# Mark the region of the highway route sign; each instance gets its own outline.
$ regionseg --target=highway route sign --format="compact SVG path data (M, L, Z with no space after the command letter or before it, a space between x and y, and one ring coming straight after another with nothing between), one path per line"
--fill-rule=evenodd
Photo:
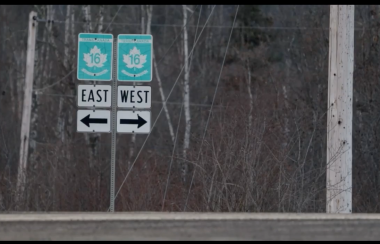
M117 40L117 81L142 82L152 82L152 70L153 48L153 39L152 35L144 34L139 35L125 34L119 34Z
M112 71L113 49L113 35L111 34L80 33L78 37L78 50L77 75L77 79L80 80L108 81L112 81Z

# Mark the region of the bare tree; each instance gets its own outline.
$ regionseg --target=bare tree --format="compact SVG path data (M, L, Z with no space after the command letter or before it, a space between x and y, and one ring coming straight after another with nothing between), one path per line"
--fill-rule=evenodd
M64 56L63 60L64 64L63 64L66 71L68 73L70 69L69 64L70 51L69 53L70 47L70 27L71 9L71 5L68 5L66 9L65 28L65 32L64 36L65 40L64 41ZM64 97L60 97L59 100L58 118L57 131L57 136L63 143L65 140L65 129L64 131L65 126L65 122L64 118L65 116L63 112L64 101Z
M86 141L89 147L90 162L90 166L92 167L96 158L98 154L98 143L100 139L100 135L98 134L92 134L86 133L85 136ZM83 24L83 28L85 32L92 32L91 14L91 10L90 5L84 5L82 6Z
M252 126L252 121L253 103L253 98L251 88L251 82L252 78L250 66L249 57L246 61L247 73L247 89L249 96L249 103L250 107L248 119L248 130L250 133Z
M154 70L157 80L162 103L166 118L167 118L168 122L169 131L172 141L173 143L174 141L174 132L173 127L170 116L169 111L167 107L166 98L162 87L162 83L161 80L157 66L157 62L153 50L153 60Z
M184 63L184 76L183 87L184 85L183 94L184 103L185 119L186 124L185 127L185 132L183 150L183 156L184 158L182 166L182 179L185 183L187 174L188 168L186 161L187 151L189 147L190 143L191 122L190 107L190 101L189 78L189 66L188 59L189 61L188 46L188 41L187 20L188 22L187 15L187 6L182 4L183 12L183 35L184 57L183 55Z
M71 8L71 17L70 15L71 23L70 32L71 32L70 34L72 38L72 45L75 49L77 39L75 35L75 5L72 5ZM74 68L74 63L73 66Z
M153 49L153 57L154 73L156 77L158 84L160 94L162 103L163 103L163 107L167 121L168 121L169 132L173 143L174 143L174 132L173 127L170 116L167 106L166 99L162 86L162 84L159 72L157 66L157 62L155 56L155 52ZM151 23L152 17L153 5L147 5L147 34L151 34Z
M71 35L70 30L70 20L72 12L71 9L72 5L67 5L66 11L65 28L64 39L65 37L64 46L64 66L67 71L69 71L70 67L69 66L69 58L70 52L69 54L70 46L70 39Z
M91 34L92 30L91 15L91 5L83 5L82 8L83 27L83 28L85 32L90 32Z
M144 34L145 32L145 9L144 5L140 5L140 9L141 21L141 33Z
M51 20L53 16L53 12L52 5L44 5L41 12L44 12L45 16L48 21L45 23L45 27L43 30L43 42L41 52L37 54L37 58L40 59L39 63L41 67L36 67L39 71L39 79L36 80L36 86L46 86L49 78L50 58L50 46L51 46L49 42L51 41L50 34L52 28L52 24L50 20ZM33 97L32 111L31 124L31 141L30 145L31 149L30 155L33 163L34 153L36 149L36 140L38 136L38 129L40 100L40 96L37 95Z
M136 140L136 134L132 134L131 137L131 139L129 147L128 162L128 169L130 169L133 156L134 156L134 152ZM146 14L145 7L144 5L140 5L141 23L141 33L144 34L145 32L145 16ZM149 26L149 32L150 30L150 23L147 23L147 29ZM149 6L148 4L147 6Z
M99 9L98 18L98 33L102 33L103 29L103 25L104 13L104 5L100 5Z
M147 22L146 29L146 34L151 34L151 25L152 19L153 5L146 5ZM142 22L143 24L143 19Z
M69 33L68 33L70 37L69 40L69 45L71 48L71 53L70 57L74 52L75 54L76 45L76 41L77 39L75 35L75 5L71 5L70 10L70 24ZM73 108L74 107L70 106L67 109L67 118L66 133L70 139L72 138L73 116ZM71 83L74 88L73 84L75 84L76 78L76 72L73 72L75 70L75 66L76 62L73 61L76 59L72 59L71 64L72 65L68 66L67 72L72 72L71 78ZM70 163L71 157L71 152L67 152L67 161L69 161ZM74 89L72 87L71 93L68 94L73 95L75 94L75 93Z

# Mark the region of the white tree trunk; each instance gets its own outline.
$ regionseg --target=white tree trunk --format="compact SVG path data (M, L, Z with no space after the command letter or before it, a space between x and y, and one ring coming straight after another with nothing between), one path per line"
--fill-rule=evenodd
M282 145L284 150L288 144L289 138L290 129L289 128L289 113L288 92L288 87L287 85L289 81L290 73L291 61L289 60L287 60L285 61L286 65L285 74L285 78L283 82L282 88L283 98L283 103L285 107L285 113L283 112L280 113L283 114L284 120L284 140Z
M70 25L71 9L71 5L67 5L66 17L65 22L64 46L64 55L63 59L64 65L66 72L70 72L69 61L70 53L69 55L70 41ZM64 117L65 119L65 115L63 112L64 101L64 97L60 97L59 104L58 116L57 131L57 137L60 138L61 142L64 142L65 138L65 129L64 131L65 126L65 122Z
M252 124L252 120L253 104L253 98L251 88L251 73L249 59L247 59L247 88L249 96L250 102L250 107L248 119L248 132L251 133Z
M284 147L286 147L289 137L289 127L288 110L289 112L288 100L287 87L285 83L282 87L284 101L284 105L286 110L286 113L284 115L284 128L285 140L283 144Z
M61 142L63 143L65 139L65 135L64 131L65 123L63 110L64 102L64 98L60 96L59 101L58 119L57 128L57 137L60 138Z
M65 32L64 36L65 40L64 45L64 66L66 70L66 72L68 72L70 71L69 62L69 57L70 39L70 25L71 9L71 5L67 5L67 9L65 23Z
M132 159L134 155L134 151L136 139L136 134L132 134L131 137L130 145L129 146L129 150L128 161L127 166L128 164L128 171L130 168L132 163ZM141 12L141 33L144 34L145 32L145 12L144 5L142 5L140 6Z
M94 161L96 157L97 153L97 145L99 137L99 135L97 134L93 134L88 133L84 134L87 145L89 146L89 152L88 152L90 156L89 165L91 169L94 165ZM91 18L91 12L90 5L84 5L82 6L83 24L83 31L87 33L91 33L92 31Z
M212 51L213 47L212 44L213 38L212 40L213 36L213 28L209 28L208 31L206 38L206 47L205 54L207 58L211 59L212 57ZM212 10L211 5L209 5L208 8L208 9L211 14ZM211 26L211 23L210 24Z
M43 61L40 71L42 71L42 75L36 82L38 86L45 86L49 80L50 56L50 40L51 40L50 36L52 25L49 21L45 23L45 28L43 32L43 47L41 51L40 55L36 55ZM39 113L40 101L40 97L41 96L37 95L33 97L32 104L31 126L30 141L30 154L31 162L34 163L34 153L36 149L36 144L35 142L38 136ZM46 13L46 19L51 20L53 15L52 11L52 5L45 5Z
M128 171L131 168L133 155L134 155L134 150L136 139L136 134L132 134L131 137L131 139L129 147L128 164L127 163L128 167Z
M47 34L43 36L47 39L44 40L46 47L44 55L45 61L43 67L43 75L42 80L43 80L41 85L43 86L47 83L45 82L48 78L48 68L50 61L49 59L50 55L50 46L48 42L50 41L50 36L52 24L48 22L46 22L46 27L44 31ZM47 19L50 20L51 18L51 5L47 5L46 7L46 11Z
M15 89L14 82L17 82L17 80L13 80L13 72L14 72L12 67L13 66L9 67L9 77L10 91L11 101L11 105L12 113L14 114L16 113L17 115L16 105L17 103L15 97ZM9 63L13 62L12 61L10 57L9 59Z
M63 140L62 136L63 132L62 130L63 128L63 121L64 115L62 112L63 105L64 99L63 97L60 97L59 104L58 119L57 123L58 125L55 132L56 132L56 136L61 139L62 142ZM49 44L47 45L51 45L55 55L56 60L62 60L61 56L58 51L55 38L53 32L53 24L51 21L48 27L48 36ZM54 62L50 60L47 64L48 68L49 66L47 74L46 81L49 81L52 74L53 66ZM48 5L49 13L49 20L52 21L55 19L55 14L54 5ZM65 58L67 57L63 57L63 65L65 65ZM66 27L66 22L65 24L65 29ZM51 112L56 112L52 110ZM64 46L64 50L65 52L65 48ZM64 44L65 46L65 41ZM38 105L39 107L39 102Z
M5 64L7 62L7 58L10 64L12 62L11 55L10 55L7 57L7 55L5 55L6 50L7 34L7 28L6 21L3 21L2 30L3 28L2 34L3 38L2 47L3 52L4 52L2 56L2 60ZM16 111L16 103L14 94L14 82L11 78L13 70L13 68L11 67L9 67L9 76L10 92L9 90L11 105L11 110L14 115ZM3 10L2 12L3 16L6 16L6 8L4 7L1 9Z
M74 53L75 53L77 40L75 34L75 5L71 5L70 12L70 33L69 31L70 36L69 41L72 44L70 45L72 49L70 56ZM71 138L72 133L73 117L72 106L68 106L67 111L67 118L66 133L68 136L68 138ZM76 72L72 72L71 80L72 84L75 84L76 80ZM74 70L75 68L76 62L71 62L70 71ZM67 161L70 162L71 158L71 154L67 152ZM75 90L72 90L70 94L73 95L75 94Z
M146 34L151 34L151 25L152 17L153 5L146 5L147 22L146 29Z
M144 34L145 32L145 17L146 13L148 16L148 20L146 24L146 28L147 34L150 34L151 32L151 28L152 10L153 6L149 5L146 6L146 10L143 4L140 6L141 10L141 33ZM130 169L132 163L132 159L134 155L134 151L136 140L136 134L132 134L129 148L128 165L128 169ZM145 163L144 165L144 169L146 167Z
M104 12L104 5L100 5L99 10L99 17L98 17L99 19L98 24L99 22L98 27L98 33L102 33L103 29Z
M144 5L140 5L141 11L141 33L144 34L145 32L145 12Z
M167 106L166 102L166 98L162 87L162 84L157 66L157 63L154 50L153 51L153 60L154 72L156 76L158 84L160 94L163 105L163 110L164 108L165 115L168 121L169 130L172 141L174 144L174 132L169 112ZM151 25L153 6L151 5L147 5L147 34L151 34Z
M49 28L49 43L51 44L55 54L57 60L62 60L60 53L59 54L58 49L57 47L55 38L53 34L53 24L51 21ZM55 14L54 5L49 5L50 11L50 20L54 20L55 16ZM52 68L53 66L53 62L49 62L49 67L50 65L49 72L49 78L51 75Z
M16 73L15 77L17 78L16 84L17 84L17 93L18 93L17 97L19 97L21 101L23 97L23 91L24 87L23 80L19 79L18 79L19 77ZM22 118L23 102L19 101L18 104L18 116L20 119ZM21 60L25 60L26 51L20 51L20 58ZM21 70L25 71L26 68L24 64L20 63L19 68L20 66Z
M77 41L75 34L75 5L72 5L71 10L71 29L70 27L72 42L73 48L75 49ZM74 63L73 66L74 68Z
M184 159L186 159L187 155L187 151L189 147L190 141L191 122L190 107L190 102L189 79L189 63L188 46L187 17L187 6L183 4L183 26L184 24L183 33L183 46L184 56L183 54L184 62L184 79L183 86L184 84L183 94L184 100L185 122L186 122L185 129L184 141L183 154ZM182 169L182 179L185 183L188 169L187 161L183 160Z
M99 7L98 18L98 33L102 33L103 29L104 13L104 5L100 5ZM100 190L101 180L101 173L99 170L97 173L97 191L94 191L94 198L95 200L97 196L96 195L99 190ZM99 137L100 139L100 135L99 133Z
M5 211L5 207L2 194L1 193L0 191L0 212L1 212Z
M91 33L92 31L91 14L91 5L84 5L82 6L83 22L83 26L84 32Z
M164 112L168 122L169 130L172 141L174 144L174 140L175 140L173 127L170 116L167 106L166 102L166 98L162 87L162 83L160 77L157 66L157 64L154 53L153 51L153 61L154 69L158 84L160 94L163 105Z

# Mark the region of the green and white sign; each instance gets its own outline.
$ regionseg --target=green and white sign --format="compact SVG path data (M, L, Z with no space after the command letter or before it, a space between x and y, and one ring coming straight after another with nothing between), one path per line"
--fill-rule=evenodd
M152 69L153 47L153 39L152 35L143 34L145 35L119 34L117 42L118 47L117 52L117 81L140 82L152 82Z
M78 51L77 74L77 80L112 81L112 71L113 49L113 35L111 34L80 33L78 39Z

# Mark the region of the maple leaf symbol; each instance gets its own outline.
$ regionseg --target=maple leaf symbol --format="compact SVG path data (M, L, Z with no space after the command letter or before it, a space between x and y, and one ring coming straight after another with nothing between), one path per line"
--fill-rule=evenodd
M84 53L84 60L87 64L88 67L103 67L104 62L108 61L107 60L107 54L102 54L97 46L94 46L90 51L90 53Z
M123 62L127 63L126 67L131 68L142 68L144 63L146 62L146 56L148 55L142 55L139 50L135 47L132 49L131 49L128 55L123 55Z

